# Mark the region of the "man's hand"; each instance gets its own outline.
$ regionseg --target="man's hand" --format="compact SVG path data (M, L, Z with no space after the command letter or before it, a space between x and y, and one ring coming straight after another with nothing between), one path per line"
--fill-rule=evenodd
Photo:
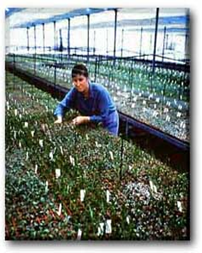
M86 116L78 116L72 120L72 122L74 125L78 125L82 124L87 123L90 121L90 117Z
M61 124L62 122L62 116L57 116L57 120L53 123L57 124Z

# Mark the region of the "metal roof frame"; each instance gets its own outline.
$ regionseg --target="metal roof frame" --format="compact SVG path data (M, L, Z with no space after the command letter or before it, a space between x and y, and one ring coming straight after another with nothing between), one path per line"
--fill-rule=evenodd
M107 11L114 10L118 8L79 8L81 9L76 9L72 11L59 15L52 16L51 18L43 19L37 19L33 21L22 23L14 26L11 28L28 28L33 26L40 25L48 23L54 22L66 19L68 19L80 16L88 15L102 12Z
M17 12L19 12L27 8L11 8L7 7L5 10L5 14L6 18L7 18Z

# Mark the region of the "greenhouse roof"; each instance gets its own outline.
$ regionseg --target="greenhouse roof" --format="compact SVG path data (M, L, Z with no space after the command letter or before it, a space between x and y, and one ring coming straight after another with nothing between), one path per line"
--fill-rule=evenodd
M66 19L76 17L93 14L98 13L105 11L113 10L116 8L82 8L78 9L66 9L70 11L64 12L64 10L62 14L55 15L49 15L49 17L47 18L31 19L30 21L18 23L12 26L12 28L24 28L31 27L35 25L40 25L44 23L49 23ZM7 17L11 15L15 12L17 11L21 11L24 9L20 8L9 8L9 11L10 10L6 16ZM10 9L16 9L15 11L13 10L11 11ZM30 17L30 13L26 13L29 15ZM53 12L51 13L53 14ZM24 12L23 14L25 14ZM20 10L17 10L18 9ZM10 15L9 14L10 12Z
M102 12L115 10L117 8L80 8L78 9L58 8L8 8L6 10L6 18L9 19L9 24L10 28L28 28L39 25L51 23L55 21L59 21L66 20L70 18L79 17ZM130 8L118 8L118 16L120 17L117 22L117 25L121 28L127 28L127 31L135 31L141 28L139 27L144 27L144 31L151 32L155 29L155 16L156 12L155 8L136 8L138 9ZM159 26L159 29L163 29L165 25L171 32L184 32L185 30L189 30L188 23L189 25L189 13L188 9L167 8L161 9L159 18L158 22ZM105 18L96 22L91 21L90 25L91 29L107 28L114 27L114 20L106 16ZM85 25L82 21L78 24L71 26L71 29L86 29L87 22Z
M13 14L17 12L19 12L25 9L26 8L6 8L5 10L5 14L6 18L7 18Z
M120 27L128 27L133 26L131 27L140 26L155 26L155 18L147 18L145 19L127 19L118 21L117 24ZM163 17L159 18L158 24L161 25L182 25L187 26L187 25L189 22L189 16L174 16L170 17ZM98 28L103 28L114 27L114 22L110 21L112 22L101 22L93 24L91 24L91 28L93 29ZM81 25L74 27L74 29L79 29L86 28L86 25Z

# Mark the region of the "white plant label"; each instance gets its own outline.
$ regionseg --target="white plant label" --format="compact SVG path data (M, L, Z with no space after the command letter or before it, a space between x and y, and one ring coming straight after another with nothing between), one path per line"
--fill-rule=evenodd
M164 108L164 113L168 113L169 109L168 111L168 108Z
M80 229L78 229L77 236L77 240L81 240L82 232L82 230Z
M61 176L61 170L59 169L55 169L55 177L58 178Z
M166 121L170 122L168 121L170 121L170 116L168 114L166 117Z
M115 160L114 159L112 151L109 151L110 156L111 160Z
M17 116L18 112L16 108L14 111L15 116Z
M179 201L177 201L177 206L180 212L182 212L183 211L181 202Z
M31 131L31 136L34 137L34 135L35 131Z
M70 157L70 162L74 167L75 165L75 160L70 154L69 159Z
M45 192L49 191L48 190L48 181L46 181L45 186Z
M37 174L38 169L38 165L36 163L35 168L35 174Z
M43 140L39 140L39 144L41 147L42 149L43 147Z
M63 155L63 150L62 146L60 146L60 150L62 155Z
M108 204L110 201L110 195L111 195L109 191L110 190L106 190L106 199Z
M60 202L59 208L57 213L59 217L61 214L62 208L62 204Z
M27 128L28 128L28 122L25 122L24 127Z
M130 217L128 216L127 215L126 220L127 224L130 224Z
M111 234L112 232L112 230L111 219L107 219L109 220L106 220L106 234Z
M156 117L158 114L158 112L156 111L153 112L153 117Z
M80 199L82 203L84 200L85 195L86 191L87 190L82 189L81 191L80 189Z
M53 158L53 153L52 150L49 154L49 158L50 158L52 162Z
M103 235L104 231L104 223L100 223L99 225L97 234L98 236Z
M151 190L155 193L157 193L157 189L155 185L154 185L152 181L149 181L150 186Z

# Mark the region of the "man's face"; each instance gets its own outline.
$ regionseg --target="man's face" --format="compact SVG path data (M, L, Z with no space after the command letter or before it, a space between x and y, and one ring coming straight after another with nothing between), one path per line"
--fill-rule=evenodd
M88 78L84 77L86 76L80 75L76 75L76 76L72 78L73 84L78 91L79 92L83 92L87 89L88 85Z

